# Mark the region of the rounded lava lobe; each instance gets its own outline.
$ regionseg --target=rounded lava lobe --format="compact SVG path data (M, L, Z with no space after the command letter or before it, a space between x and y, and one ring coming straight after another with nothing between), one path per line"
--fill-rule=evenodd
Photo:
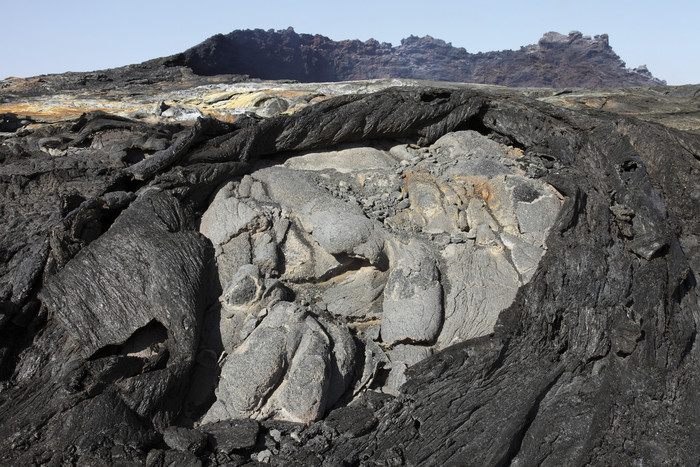
M426 149L403 144L392 148L347 146L326 152L308 152L288 158L284 163L261 168L222 189L203 216L199 229L217 245L217 262L229 271L243 260L231 257L241 255L254 264L243 264L227 278L222 297L221 335L228 358L222 369L222 381L217 392L218 399L207 415L209 422L233 416L311 421L321 417L337 400L358 395L369 386L396 395L405 380L405 370L436 350L492 332L500 312L511 304L519 287L531 277L544 251L542 241L551 223L544 211L558 210L559 202L543 182L530 180L513 163L513 149L471 131L451 132ZM390 214L381 221L367 214L380 208ZM307 326L296 323L298 312L304 314ZM256 372L256 378L238 378L250 371ZM279 254L262 254L262 246ZM288 294L269 292L283 288Z

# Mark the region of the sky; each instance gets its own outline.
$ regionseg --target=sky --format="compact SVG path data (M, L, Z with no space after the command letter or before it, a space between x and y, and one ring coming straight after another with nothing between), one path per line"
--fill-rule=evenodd
M0 0L0 27L3 43L0 53L0 79L72 71L90 71L126 65L181 52L218 33L227 33L237 29L285 29L290 26L298 33L321 34L335 40L371 38L398 46L403 37L428 35L444 40L471 53L519 48L534 43L547 31L567 34L574 29L591 36L607 33L613 49L630 69L646 63L653 75L674 85L700 83L700 0L530 0L465 0L459 1L425 0L384 1L380 0L326 1L217 0L115 0L111 1L57 0Z

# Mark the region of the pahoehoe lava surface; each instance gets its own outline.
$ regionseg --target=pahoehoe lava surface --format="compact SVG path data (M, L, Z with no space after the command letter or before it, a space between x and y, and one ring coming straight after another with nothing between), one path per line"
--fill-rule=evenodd
M115 463L160 465L239 464L263 461L281 465L560 465L697 464L700 460L699 350L696 340L698 315L695 271L700 267L699 207L700 136L615 114L594 115L560 108L528 98L480 90L425 87L333 97L289 114L266 119L240 118L230 124L205 118L192 125L146 123L101 113L88 113L78 120L37 127L5 118L1 148L0 329L0 459L7 464ZM285 209L285 198L274 192L277 167L304 151L341 150L348 144L433 150L455 135L517 151L511 165L533 183L513 190L514 196L530 207L549 185L561 196L561 207L548 232L541 257L488 332L444 348L405 370L405 384L391 393L365 388L353 395L352 377L341 368L344 349L371 351L369 341L346 337L333 318L285 305L310 306L306 297L296 297L263 273L262 259L246 273L243 290L222 290L216 265L233 234L205 231L211 208L220 203L248 220L229 228L248 234L247 255L262 258L278 226L251 212L249 199L272 211ZM277 300L253 319L254 329L236 338L280 330L272 322L287 314L297 320L284 331L285 347L273 360L297 349L320 349L317 354L298 352L283 363L289 370L287 385L256 399L250 413L280 404L286 410L298 402L289 381L325 364L324 402L336 376L345 390L317 421L281 417L223 418L218 411L199 424L214 402L217 377L229 367L244 368L246 361L202 349L217 328L220 298L265 301L269 290ZM373 279L389 273L388 287L404 287L368 235L341 247L323 236L325 225L313 215L279 236L295 234L308 245L313 235L338 263L325 270L346 273L375 268ZM440 343L433 338L399 334L388 348ZM425 296L442 277L431 270L407 299ZM374 213L363 221L368 233L392 217ZM442 266L439 259L418 258L422 271ZM429 238L453 246L453 240L438 233ZM480 242L481 230L459 242ZM265 378L282 378L274 370Z

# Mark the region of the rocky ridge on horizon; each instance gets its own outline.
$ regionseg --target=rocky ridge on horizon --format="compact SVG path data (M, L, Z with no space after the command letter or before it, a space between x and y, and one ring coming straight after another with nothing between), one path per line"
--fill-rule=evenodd
M322 35L298 34L291 27L286 30L237 30L225 35L218 34L181 53L160 60L168 66L187 66L199 75L243 74L262 79L291 79L303 82L316 82L361 80L381 78L405 78L500 85L514 87L621 87L667 84L653 76L644 65L630 70L609 45L607 33L590 38L575 30L566 35L548 31L536 44L522 47L518 50L495 51L475 54L430 36L405 38L398 47L371 39L364 42L357 40L334 41Z

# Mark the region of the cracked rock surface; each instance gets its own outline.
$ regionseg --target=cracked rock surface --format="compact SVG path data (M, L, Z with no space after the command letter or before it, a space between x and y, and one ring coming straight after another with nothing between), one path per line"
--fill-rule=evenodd
M294 154L277 164L273 161L225 184L203 214L199 230L214 244L222 289L220 331L226 356L215 402L204 421L244 417L273 418L309 422L321 417L362 375L356 370L367 363L361 349L369 339L385 354L364 386L396 394L406 368L441 348L493 333L498 314L512 303L519 288L529 281L546 249L545 240L560 210L563 197L547 182L527 176L529 165L521 151L489 139L474 131L460 131L447 134L425 149L406 144L369 146L351 145L332 151ZM239 248L225 249L230 243L249 246L243 254ZM249 261L233 272L230 263ZM380 381L380 370L390 372L386 381ZM253 373L256 378L241 378L237 375ZM374 325L380 333L365 332ZM334 380L331 368L339 370Z
M8 117L0 141L0 207L4 221L0 226L0 458L3 464L241 465L264 462L280 465L606 464L698 464L698 372L696 271L700 264L697 215L700 142L696 134L618 115L571 111L503 90L412 87L337 95L270 118L239 117L232 122L203 117L196 121L140 120L98 112L45 124Z

